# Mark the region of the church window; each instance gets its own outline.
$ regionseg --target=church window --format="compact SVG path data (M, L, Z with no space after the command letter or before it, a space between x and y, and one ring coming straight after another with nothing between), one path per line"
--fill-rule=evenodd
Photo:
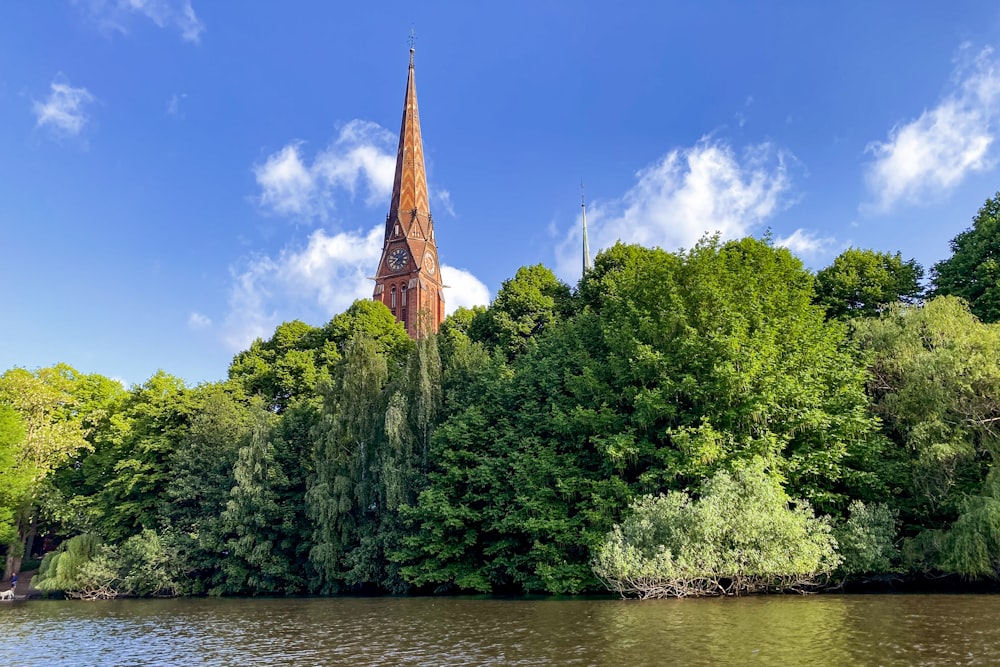
M405 307L407 304L407 286L403 285L401 288L401 305Z
M391 302L390 307L394 309L396 306L396 288L397 287L393 286L390 291L391 297Z

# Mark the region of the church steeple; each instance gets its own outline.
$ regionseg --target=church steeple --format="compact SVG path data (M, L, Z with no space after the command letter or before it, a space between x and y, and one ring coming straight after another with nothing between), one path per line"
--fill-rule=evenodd
M429 201L427 188L418 111L414 66L414 49L411 45L409 66L400 132L394 181L389 213L389 218L394 219L401 213L410 214L414 212L425 221L429 216Z
M373 298L386 304L412 337L416 338L430 331L436 331L444 316L443 286L440 277L433 222L430 212L416 92L413 46L411 42L409 66L400 132L393 188L386 223L383 249L377 274Z

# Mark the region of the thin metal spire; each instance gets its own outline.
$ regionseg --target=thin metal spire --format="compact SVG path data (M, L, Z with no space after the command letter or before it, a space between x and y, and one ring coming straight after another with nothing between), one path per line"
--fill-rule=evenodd
M413 68L414 64L415 42L416 39L415 34L413 27L411 27L409 39L410 46L409 53L409 67Z
M585 275L591 268L589 246L587 228L585 194L583 181L581 179L581 197L582 219L583 256L583 274Z

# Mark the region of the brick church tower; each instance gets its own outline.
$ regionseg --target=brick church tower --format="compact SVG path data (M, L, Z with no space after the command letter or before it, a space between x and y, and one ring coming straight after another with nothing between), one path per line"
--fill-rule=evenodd
M411 45L408 73L392 195L385 228L383 249L375 278L373 299L383 302L404 325L410 337L415 338L437 329L444 317L444 299L432 218L430 212L419 120L414 72L414 50Z

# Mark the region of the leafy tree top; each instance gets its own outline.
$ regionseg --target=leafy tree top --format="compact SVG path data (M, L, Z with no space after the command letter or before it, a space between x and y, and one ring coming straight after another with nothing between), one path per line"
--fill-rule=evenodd
M971 312L985 322L1000 322L1000 191L994 197L987 200L973 219L972 227L955 236L950 243L953 256L932 266L932 277L935 295L951 295L961 297L969 303Z
M835 258L833 264L819 271L816 276L816 303L825 307L829 318L844 319L857 316L874 316L884 311L889 305L899 302L911 304L917 302L923 293L919 282L923 276L923 268L913 259L904 261L899 253L893 254L853 248L849 248Z

